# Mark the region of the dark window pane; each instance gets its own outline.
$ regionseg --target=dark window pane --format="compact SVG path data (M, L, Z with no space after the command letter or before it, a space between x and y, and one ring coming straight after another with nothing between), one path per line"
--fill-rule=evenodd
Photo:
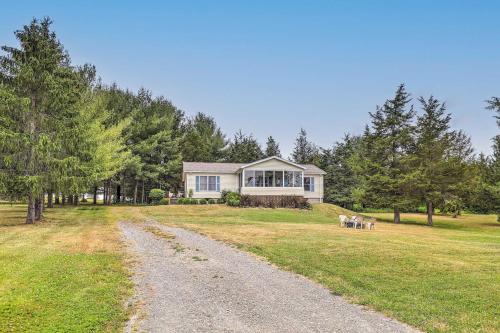
M284 171L284 186L287 187L293 187L294 180L293 171Z
M262 171L255 171L255 186L258 187L262 187L264 183L264 172Z
M283 185L283 171L275 171L275 186L278 187L282 187Z
M274 185L274 172L272 171L265 171L265 187L273 187Z
M254 187L255 185L255 175L254 171L245 171L245 186L250 187Z
M300 172L294 172L294 187L302 187L302 173Z
M310 179L311 181L310 177L304 177L304 190L306 191L310 191Z

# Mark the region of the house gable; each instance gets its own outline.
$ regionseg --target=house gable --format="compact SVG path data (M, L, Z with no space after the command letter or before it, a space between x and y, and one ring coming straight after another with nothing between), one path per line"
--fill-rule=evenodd
M281 158L273 156L241 166L240 170L248 169L255 170L276 170L297 171L304 171L306 168L303 166Z

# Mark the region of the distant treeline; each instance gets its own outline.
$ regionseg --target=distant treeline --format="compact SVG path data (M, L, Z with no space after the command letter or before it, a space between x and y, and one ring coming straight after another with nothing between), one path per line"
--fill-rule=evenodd
M24 200L28 202L27 223L42 218L45 197L49 207L68 202L77 204L83 193L104 193L104 205L119 202L146 203L151 188L159 188L173 192L181 190L182 161L223 162L249 162L268 156L281 156L279 145L271 135L263 148L253 136L239 131L228 139L211 116L199 113L190 118L163 96L155 97L147 89L140 89L137 93L102 84L93 65L74 66L68 53L50 28L51 19L33 20L15 33L20 45L16 47L3 46L0 63L0 195L10 200ZM322 148L309 141L305 130L300 130L290 159L298 163L314 163L328 172L325 178L325 200L346 207L392 207L397 223L400 211L416 209L419 205L426 205L430 214L437 208L457 214L463 208L479 212L499 211L500 197L500 136L493 138L493 156L474 155L469 138L462 132L450 128L451 116L447 113L445 104L432 97L418 99L418 113L414 109L410 96L401 84L393 97L370 113L371 122L362 135L349 135L329 148ZM486 106L500 115L499 98L491 98Z

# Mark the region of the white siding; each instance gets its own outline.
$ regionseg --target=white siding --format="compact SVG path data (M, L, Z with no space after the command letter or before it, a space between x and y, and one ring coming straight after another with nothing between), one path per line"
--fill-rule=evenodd
M304 197L308 199L309 202L314 203L323 202L324 190L324 179L323 175L315 174L305 174L304 177L314 177L314 187L315 191L313 192L304 191Z
M208 191L206 192L196 192L196 176L220 176L220 190L227 190L237 192L239 191L239 179L237 174L226 174L204 173L185 173L185 196L188 197L190 188L193 192L193 198L221 198L221 192Z

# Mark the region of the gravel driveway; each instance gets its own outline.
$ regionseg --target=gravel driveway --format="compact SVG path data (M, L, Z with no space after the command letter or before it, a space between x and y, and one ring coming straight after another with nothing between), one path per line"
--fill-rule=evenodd
M122 222L120 226L131 253L137 260L134 277L136 288L135 301L139 309L127 327L128 331L136 329L147 332L364 332L417 332L408 326L356 305L350 304L340 297L332 295L327 289L298 275L283 271L251 255L193 232L178 228L167 227L150 221L144 225ZM169 238L161 232L168 233L176 237Z

